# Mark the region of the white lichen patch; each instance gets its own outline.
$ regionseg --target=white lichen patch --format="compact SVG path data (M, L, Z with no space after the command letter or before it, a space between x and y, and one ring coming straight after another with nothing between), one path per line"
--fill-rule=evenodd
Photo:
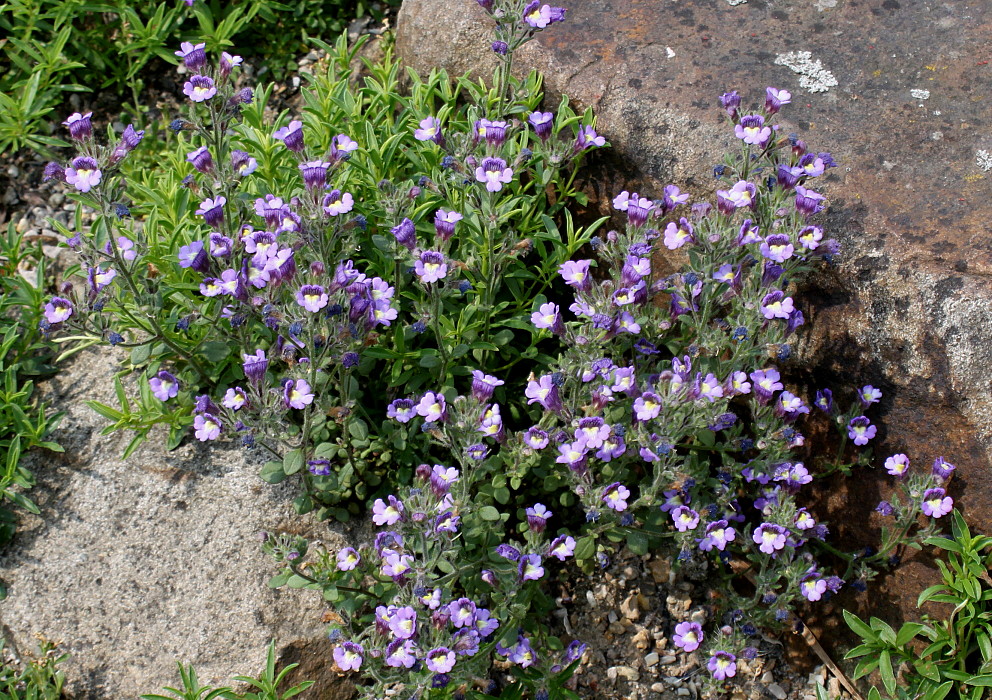
M915 99L921 100L925 100L929 99L930 95L930 91L923 89L912 89L909 94Z
M666 45L666 56L670 59L675 57L676 55L675 51L670 47Z
M838 3L838 0L818 0L814 5L816 9L820 12L836 7Z
M726 0L729 5L732 6L737 6L743 4L747 2L747 0Z
M976 153L976 164L982 171L987 172L992 170L992 155L986 150L978 150Z
M820 60L813 60L810 51L797 51L778 55L775 60L775 65L783 65L791 69L800 76L800 86L808 92L813 93L825 92L838 85L838 81L831 72L825 69Z

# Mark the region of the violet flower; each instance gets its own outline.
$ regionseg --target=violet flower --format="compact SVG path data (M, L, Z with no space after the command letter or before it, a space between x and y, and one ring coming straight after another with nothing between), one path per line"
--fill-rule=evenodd
M195 75L184 83L183 93L192 101L197 103L206 101L217 94L217 89L213 81L210 77L201 75Z
M163 370L158 372L156 376L149 379L149 385L154 396L162 401L166 401L177 396L179 388L179 383L176 377L167 371Z
M676 647L683 649L685 652L690 653L698 649L704 638L703 630L699 623L687 621L683 621L676 625L674 634L672 640Z
M925 491L922 498L921 507L923 513L936 519L948 514L953 509L953 501L951 497L946 496L946 491L942 488L933 488Z
M180 50L174 52L174 55L182 59L186 67L190 70L194 72L205 66L207 62L205 49L206 43L193 44L190 42L182 42Z
M503 185L512 182L513 170L507 166L506 161L500 158L496 158L490 157L483 160L480 166L476 168L475 174L477 181L486 185L486 190L490 192L497 192L501 190Z
M280 128L274 132L273 138L283 141L284 145L291 151L298 153L302 152L305 146L303 132L303 123L298 120L292 120L289 125Z
M415 130L414 135L417 140L424 141L432 141L437 144L443 146L444 140L440 120L435 117L425 117L419 124L419 128Z
M435 251L424 251L415 262L414 270L421 283L427 284L436 282L444 278L447 273L447 265L444 257L442 253Z
M65 169L65 181L69 184L73 185L78 191L85 193L89 192L93 188L101 183L102 173L96 160L87 156L82 156L74 159L70 167Z
M868 418L864 416L860 416L852 418L848 425L848 437L853 441L855 445L862 446L867 444L870 440L876 436L877 428L871 424Z
M92 127L91 120L92 112L89 112L84 115L78 112L69 116L67 120L61 124L68 128L71 138L78 141L86 140L92 136Z
M74 312L74 307L71 301L64 298L55 296L44 306L44 314L47 321L52 324L62 323L72 316Z

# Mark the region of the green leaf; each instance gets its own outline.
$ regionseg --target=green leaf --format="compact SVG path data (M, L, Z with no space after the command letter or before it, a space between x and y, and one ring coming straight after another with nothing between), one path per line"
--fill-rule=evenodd
M283 465L281 462L271 461L265 464L260 471L259 476L268 483L273 484L277 484L282 482L286 478L286 474L283 469Z
M287 583L292 574L291 572L284 572L270 578L267 584L268 587L273 589L281 587Z
M637 555L643 555L647 553L649 549L649 540L647 535L642 532L630 532L627 537L627 545L631 552Z
M949 694L953 687L953 681L948 681L929 693L927 697L928 700L943 700Z
M493 522L498 521L502 518L499 512L494 506L484 506L479 511L479 515L483 520Z
M576 544L574 555L577 560L587 560L592 558L595 554L596 545L595 540L592 536L586 536L579 539Z
M359 418L353 418L349 425L349 432L351 436L357 440L366 440L369 435L369 429L365 421Z
M856 615L844 609L843 615L846 622L851 629L865 640L878 641L878 636L871 628Z
M905 623L899 631L896 637L895 647L905 647L925 626L919 623Z
M980 676L974 676L963 681L968 685L986 687L992 687L992 675L982 675Z
M895 693L896 686L896 682L891 660L891 656L889 650L882 650L879 656L879 668L882 680L887 692L891 695Z
M304 460L304 456L302 451L298 449L288 452L284 457L282 467L283 475L291 475L297 473L303 468Z

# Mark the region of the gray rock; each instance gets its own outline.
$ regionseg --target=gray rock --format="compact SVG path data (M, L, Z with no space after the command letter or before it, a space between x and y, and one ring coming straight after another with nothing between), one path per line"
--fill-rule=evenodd
M123 434L99 435L106 422L82 403L90 399L113 405L114 353L104 350L81 353L54 379L40 385L44 400L67 413L54 437L65 449L64 455L33 453L26 462L39 483L29 494L41 508L41 515L22 518L17 538L0 560L0 577L9 585L9 598L0 605L0 620L9 644L22 654L35 646L35 633L63 641L63 650L72 654L65 666L69 692L78 700L134 697L178 682L175 660L194 663L203 683L225 682L234 674L255 673L262 668L267 644L275 637L281 654L290 646L298 650L323 636L320 595L309 591L271 590L265 585L274 567L259 548L259 532L285 529L341 547L343 536L292 512L293 485L272 487L258 479L259 458L248 452L190 442L169 453L164 450L164 435L156 434L125 461L119 458L131 436Z

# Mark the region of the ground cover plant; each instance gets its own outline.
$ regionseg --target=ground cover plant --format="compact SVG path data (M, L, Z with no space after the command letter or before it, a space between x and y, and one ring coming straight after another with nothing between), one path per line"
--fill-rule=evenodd
M11 223L0 240L0 456L0 546L6 545L13 538L16 528L16 508L37 514L39 509L25 492L34 485L34 475L24 466L22 456L30 449L38 447L61 452L60 446L47 438L58 421L34 395L34 381L53 372L50 349L42 340L38 325L42 317L39 304L44 304L45 264L39 250L33 250L24 245L23 239ZM0 597L6 596L6 589L0 583ZM21 269L34 272L29 277L21 274Z
M338 669L363 673L366 698L401 688L419 697L574 697L566 685L584 650L580 640L559 639L544 621L552 603L542 585L555 573L576 565L592 576L621 542L638 554L664 547L680 564L709 569L724 587L703 616L678 621L671 639L709 671L709 692L718 693L742 659L755 656L758 631L791 625L794 610L850 586L861 589L905 547L931 535L953 505L945 490L955 468L939 457L930 470L910 469L906 454L883 460L902 495L878 506L891 521L876 552L841 552L803 499L814 479L868 468L876 428L866 415L882 394L872 387L823 389L808 403L784 385L778 364L790 360L792 339L805 323L797 283L813 265L827 264L839 248L817 222L826 202L814 184L835 161L774 124L790 93L770 87L753 107L734 91L719 97L740 147L718 166L715 206L668 185L653 198L624 190L612 200L621 230L575 226L566 204L583 200L574 179L587 152L607 145L590 114L574 114L564 99L554 112L541 111L539 76L512 77L513 54L525 41L566 17L563 8L508 0L479 3L499 20L491 50L502 60L493 85L436 72L400 90L399 68L389 55L356 84L351 78L357 48L322 45L332 56L327 74L315 75L300 119L264 120L267 91L239 83L240 57L190 41L176 51L186 67L189 111L172 122L172 148L161 169L129 169L129 156L144 136L132 127L104 147L84 113L65 121L80 155L46 172L74 188L79 202L99 213L90 231L64 231L80 257L76 278L45 304L44 332L74 348L104 342L130 349L123 373L138 373L136 397L118 380L119 406L90 404L117 428L136 431L130 450L156 426L167 426L170 441L235 439L272 457L261 473L266 481L299 480L298 511L345 519L370 503L375 542L331 553L288 535L268 535L264 546L282 569L269 585L315 590L337 610L330 631ZM803 457L801 425L816 411L839 428L836 451ZM678 274L656 274L661 254L684 257ZM494 666L513 683L492 686Z
M235 39L249 47L257 45L261 36L265 38L267 68L282 77L288 64L295 68L295 58L309 36L335 35L352 19L368 13L381 20L388 2L370 4L352 0L302 0L284 4L273 0L233 3L198 0L138 4L114 0L14 0L0 6L0 140L0 152L16 152L24 148L50 154L52 148L70 145L50 129L51 114L72 94L98 90L119 95L123 111L139 118L145 111L142 101L147 67L157 61L175 62L171 45L202 35L213 52L233 46Z

